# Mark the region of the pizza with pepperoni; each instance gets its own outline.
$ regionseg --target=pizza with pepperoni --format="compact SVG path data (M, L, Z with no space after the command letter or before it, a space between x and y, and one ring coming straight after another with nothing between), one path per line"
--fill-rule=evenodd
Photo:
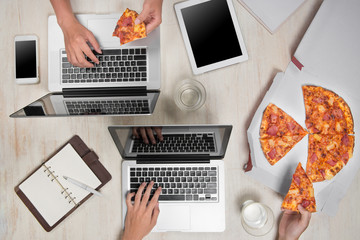
M282 205L282 209L286 209L298 212L298 205L301 204L307 211L312 212L316 212L316 203L314 195L314 189L312 183L306 174L300 163L299 163L293 175L291 184L288 192L284 199Z
M112 36L116 36L120 38L120 44L122 45L138 39L146 37L146 28L144 23L135 24L135 21L139 14L135 11L131 10L127 8L123 14L118 21Z

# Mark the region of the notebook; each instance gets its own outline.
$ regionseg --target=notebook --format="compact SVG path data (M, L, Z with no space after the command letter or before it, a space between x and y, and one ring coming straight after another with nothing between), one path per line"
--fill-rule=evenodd
M240 3L265 27L270 33L274 33L283 22L292 14L296 11L305 0L236 0Z
M75 179L95 189L98 189L111 179L111 176L101 164L98 160L96 154L88 149L78 136L74 136L64 147L62 147L57 153L51 157L32 173L21 183L15 189L15 191L44 228L45 230L49 231L52 229L68 215L87 199L91 196L91 193L65 180L62 176L67 176ZM87 152L82 159L81 154Z

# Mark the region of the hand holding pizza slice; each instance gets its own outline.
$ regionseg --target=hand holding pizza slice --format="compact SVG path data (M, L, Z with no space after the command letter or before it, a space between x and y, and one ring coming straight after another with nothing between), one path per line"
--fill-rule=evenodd
M316 212L316 204L314 194L314 189L312 183L306 174L300 163L299 163L293 175L292 181L288 192L282 204L282 209L286 209L298 212L298 205L301 204L307 211L312 212Z
M123 14L118 21L112 36L116 36L120 38L120 44L122 45L128 43L137 39L143 38L147 36L146 32L145 23L143 22L135 25L135 21L139 14L135 11L131 10L127 8Z

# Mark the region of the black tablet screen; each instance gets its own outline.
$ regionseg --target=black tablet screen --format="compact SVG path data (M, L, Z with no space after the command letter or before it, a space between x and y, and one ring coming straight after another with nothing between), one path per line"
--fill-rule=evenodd
M228 5L226 0L211 0L206 2L185 8L181 10L187 32L197 67L201 67L242 55L242 53L230 13Z

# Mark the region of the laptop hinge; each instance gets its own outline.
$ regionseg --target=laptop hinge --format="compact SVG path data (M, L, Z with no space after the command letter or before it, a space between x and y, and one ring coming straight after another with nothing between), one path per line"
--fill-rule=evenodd
M62 90L64 97L91 97L98 96L96 97L118 96L146 96L148 92L145 86L141 86L137 87L124 87L118 88L120 87L94 88L67 88L62 89Z
M137 158L137 163L146 164L169 164L198 163L210 163L210 158L209 154L191 154L177 155L166 154L162 155L138 155Z
M139 159L135 161L138 164L191 164L199 164L210 163L210 159L171 159Z

